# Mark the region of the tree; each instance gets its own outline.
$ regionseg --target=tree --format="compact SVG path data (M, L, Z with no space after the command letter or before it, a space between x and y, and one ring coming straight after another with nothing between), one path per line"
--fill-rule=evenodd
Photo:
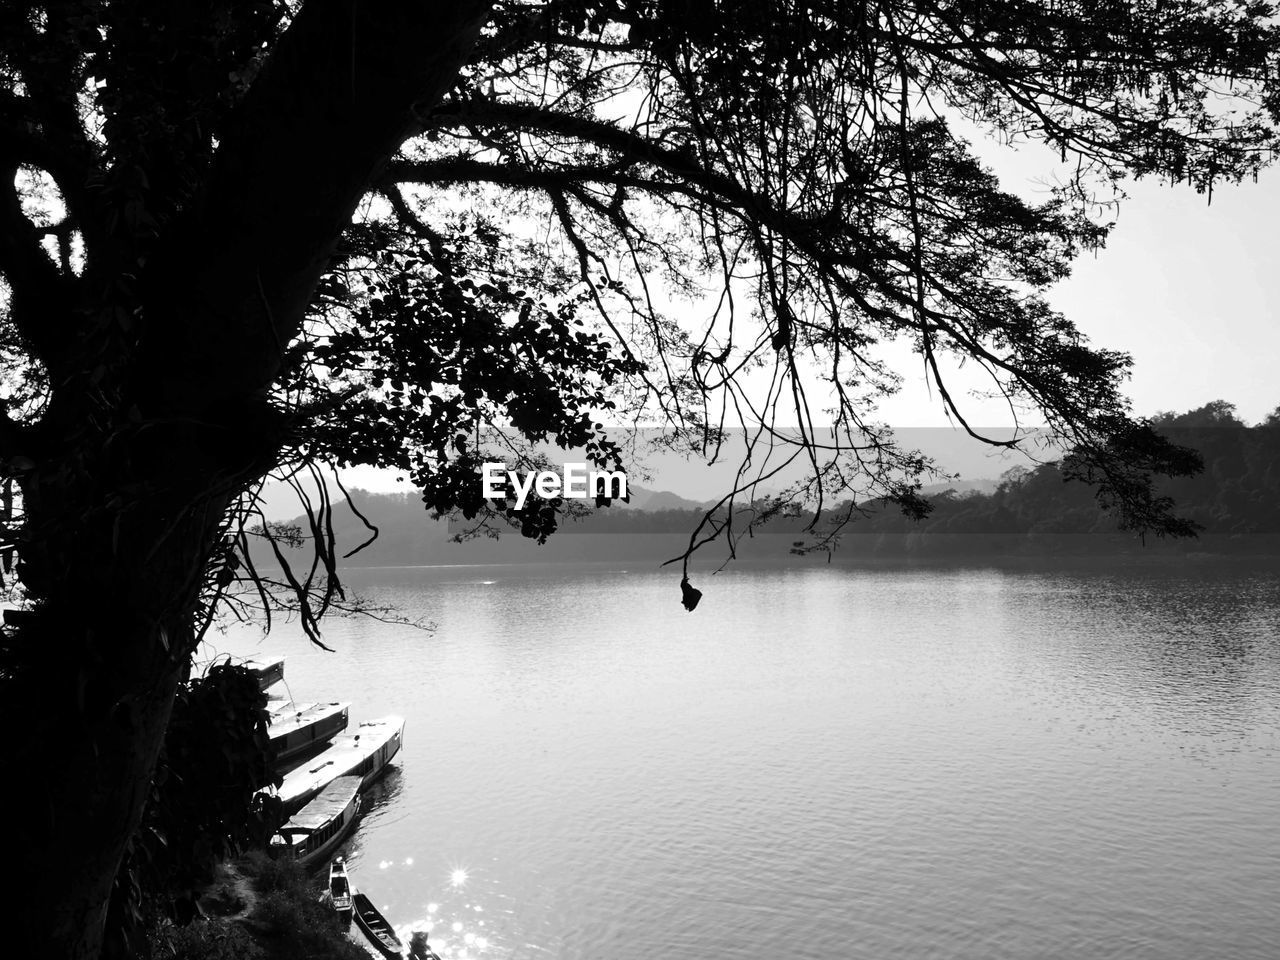
M7 615L0 660L7 771L38 790L12 797L10 862L62 865L31 876L5 870L6 883L25 883L13 942L28 953L97 957L112 880L139 821L176 689L207 619L246 580L269 601L271 581L248 556L254 498L262 477L360 461L412 469L432 508L481 512L474 469L483 445L552 439L614 464L627 455L603 424L607 411L660 425L713 453L724 426L741 419L755 444L734 493L790 458L809 462L811 480L793 493L821 505L850 484L869 486L919 513L920 460L873 423L866 402L897 384L876 343L908 339L950 415L969 428L945 374L948 354L975 364L1018 409L1033 410L1078 451L1080 467L1132 527L1182 532L1148 483L1151 472L1194 469L1195 463L1130 416L1119 388L1128 358L1090 345L1038 295L1066 272L1076 251L1103 243L1108 188L1123 171L1190 182L1197 190L1256 172L1274 144L1276 34L1270 5L1195 0L1054 2L602 0L483 3L61 0L0 6L0 266L7 287L0 336L6 368L0 454L7 485L5 573L16 555L22 605ZM1077 164L1053 198L1035 207L1003 191L955 131L960 118L1010 140L1041 139ZM283 575L310 628L340 593L332 550L307 576ZM701 325L673 322L671 297L717 287L719 301ZM540 503L521 513L497 503L530 536L549 533L561 505ZM323 544L328 492L312 511Z

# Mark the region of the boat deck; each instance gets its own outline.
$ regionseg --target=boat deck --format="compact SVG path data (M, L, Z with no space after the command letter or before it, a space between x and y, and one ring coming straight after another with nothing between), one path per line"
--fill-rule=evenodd
M287 809L296 808L337 777L358 773L368 783L399 750L402 739L404 719L397 715L363 722L353 731L336 737L328 748L285 775L276 794Z
M294 732L322 722L331 717L346 711L350 707L350 702L304 703L296 703L289 701L276 708L271 708L268 729L269 737L273 740L285 737Z
M345 776L335 779L314 798L293 815L281 829L282 834L293 830L316 830L339 817L351 802L352 796L360 790L363 778L357 776Z
M240 661L239 665L252 672L258 677L260 689L265 690L283 679L285 658L281 656L263 658L248 658Z

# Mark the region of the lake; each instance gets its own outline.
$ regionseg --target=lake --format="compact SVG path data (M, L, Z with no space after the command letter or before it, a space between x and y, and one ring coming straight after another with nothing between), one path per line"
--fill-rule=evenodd
M307 645L294 625L278 625L268 639L240 627L211 641L221 652L283 654L294 700L350 699L352 722L397 712L407 717L405 748L347 845L353 879L400 929L425 929L445 960L552 958L567 960L695 960L748 957L985 960L1042 958L1164 960L1275 960L1280 945L1280 573L1240 561L998 566L739 567L694 578L706 595L694 614L679 606L678 575L637 564L406 568L352 571L347 581L369 597L436 624L432 632L362 619L331 620L325 637L334 654Z

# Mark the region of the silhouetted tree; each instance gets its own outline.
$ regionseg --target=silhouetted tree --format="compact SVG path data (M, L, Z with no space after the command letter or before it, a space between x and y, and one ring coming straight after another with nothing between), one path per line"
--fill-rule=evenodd
M5 941L21 955L98 956L111 881L139 821L177 686L208 617L243 583L270 591L245 551L260 478L358 462L409 468L427 489L429 506L480 512L474 468L484 444L555 439L611 464L624 455L601 424L610 405L714 451L719 428L740 415L758 444L738 489L786 459L807 459L815 505L856 483L921 511L914 480L924 465L869 422L867 400L896 386L875 345L899 337L912 343L944 405L966 423L943 374L945 354L961 356L1078 449L1078 467L1132 525L1179 533L1148 476L1195 466L1130 417L1118 387L1128 358L1092 347L1037 294L1103 238L1108 184L1127 169L1202 188L1254 172L1273 143L1275 19L1268 4L1094 2L591 0L521 2L61 0L0 5L0 268L6 283L0 343L6 365L0 463L18 491L7 512L6 559L16 554L23 606L7 618L1 661L6 772L35 791L8 790L9 864L53 863L54 870L3 870L5 903L22 903ZM1004 193L951 126L957 117L1011 140L1042 139L1076 165L1059 190L1037 207ZM324 490L310 512L321 561L310 576L281 575L309 630L338 593L325 533L330 503ZM700 325L675 324L663 309L714 284L719 304ZM552 529L559 505L539 502L515 520L533 537ZM772 461L765 445L795 440Z

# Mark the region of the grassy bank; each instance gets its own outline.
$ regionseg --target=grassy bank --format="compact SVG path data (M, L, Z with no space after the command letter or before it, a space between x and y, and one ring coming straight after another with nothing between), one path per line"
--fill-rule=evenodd
M349 939L335 912L318 902L319 885L293 862L271 860L265 853L255 852L232 863L222 865L217 878L200 902L207 916L185 927L166 925L154 931L150 940L154 957L166 960L358 960L368 960L369 954Z

